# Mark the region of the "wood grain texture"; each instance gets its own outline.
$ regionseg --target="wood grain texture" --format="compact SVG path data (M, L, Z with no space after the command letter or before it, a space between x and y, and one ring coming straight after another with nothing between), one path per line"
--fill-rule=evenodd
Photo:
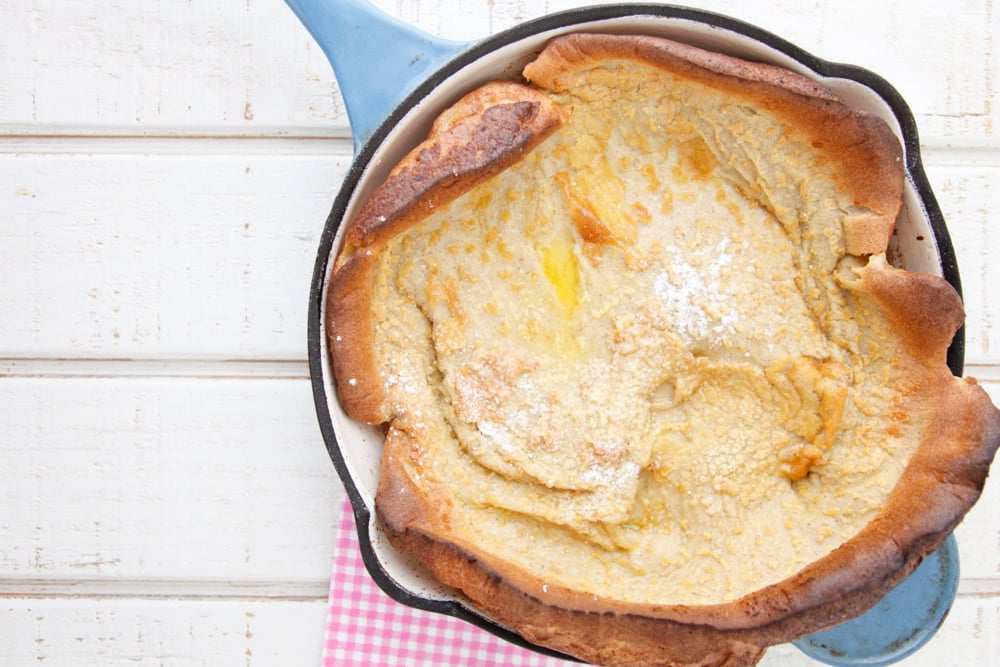
M305 311L318 238L349 159L345 156L170 154L91 155L72 153L51 155L0 155L0 181L10 184L0 192L0 237L0 312L0 357L68 357L305 358Z
M0 132L35 134L264 134L284 136L297 132L345 135L346 119L328 62L285 4L272 0L219 3L203 0L181 3L165 0L34 1L16 0L0 6L0 58L8 74L0 79Z
M224 600L200 601L161 599L107 599L100 600L12 598L0 600L0 652L6 665L48 665L82 667L160 667L222 667L319 665L323 636L322 624L315 621L325 614L325 600L283 601L254 601Z
M1000 239L1000 231L995 222L1000 206L1000 193L995 186L1000 168L1000 154L984 154L964 152L952 153L942 152L928 161L928 174L942 209L955 249L963 285L963 294L967 313L966 334L966 359L969 364L1000 365L1000 298L996 289L1000 282L1000 267L996 260Z
M307 379L144 378L7 378L0 378L0 402L5 412L0 452L0 592L3 582L46 579L64 582L76 580L288 582L323 582L328 576L342 491L316 425Z

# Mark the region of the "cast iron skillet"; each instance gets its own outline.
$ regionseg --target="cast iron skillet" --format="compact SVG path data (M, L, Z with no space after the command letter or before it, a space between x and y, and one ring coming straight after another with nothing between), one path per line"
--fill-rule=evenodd
M898 220L892 250L907 269L942 276L961 291L954 251L939 208L921 164L916 123L904 100L885 80L868 70L820 59L777 36L752 25L721 15L673 5L609 5L588 7L544 16L473 43L450 42L428 35L383 14L363 0L286 0L330 59L346 105L354 139L355 157L322 232L310 292L308 324L309 366L320 428L333 463L345 486L354 511L363 560L371 576L386 593L403 604L464 619L514 643L551 655L560 655L533 645L468 608L454 591L438 584L421 566L406 559L390 546L372 516L381 449L381 432L346 418L337 401L324 332L324 305L331 255L338 247L342 223L406 152L423 138L435 116L464 93L494 78L518 79L523 66L537 54L548 39L565 32L592 31L659 35L740 57L774 63L810 76L835 91L846 103L881 116L898 135L904 148L906 176L903 211ZM939 551L928 558L915 573L868 613L834 629L798 640L795 645L814 658L834 665L888 664L909 655L931 638L949 609L957 588L958 560L955 540L951 535ZM948 362L953 374L962 375L964 331L958 332L949 351Z

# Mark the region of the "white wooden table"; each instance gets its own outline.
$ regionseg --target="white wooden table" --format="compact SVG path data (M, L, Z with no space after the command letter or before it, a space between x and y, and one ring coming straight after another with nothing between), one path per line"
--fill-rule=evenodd
M320 230L352 153L347 122L331 71L318 48L281 0L1 0L0 5L0 665L317 665L320 657L332 543L341 489L315 424L305 357L307 290ZM917 115L928 170L953 236L965 286L968 318L967 367L1000 402L1000 265L991 261L1000 251L1000 209L997 83L1000 16L989 1L804 3L799 0L716 0L690 3L755 23L826 59L851 62L874 70L898 87ZM1000 647L1000 482L992 480L983 500L958 531L963 573L958 600L938 637L907 664L995 664ZM580 4L571 0L379 0L376 5L427 31L458 40L484 36L525 19ZM765 664L810 664L793 648L770 651Z

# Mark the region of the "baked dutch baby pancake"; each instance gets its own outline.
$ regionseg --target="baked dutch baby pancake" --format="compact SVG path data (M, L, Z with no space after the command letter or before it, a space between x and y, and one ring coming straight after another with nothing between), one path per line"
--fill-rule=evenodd
M850 107L814 81L793 72L647 36L572 34L554 39L524 70L522 82L491 82L460 99L437 119L426 139L400 161L349 222L334 260L327 297L327 331L339 400L352 419L385 426L376 512L391 543L465 596L470 606L535 643L602 665L751 665L767 648L837 624L869 608L938 547L980 495L1000 437L1000 414L974 380L955 378L946 364L946 350L965 317L959 294L942 278L906 271L886 258L905 188L901 146L884 120Z

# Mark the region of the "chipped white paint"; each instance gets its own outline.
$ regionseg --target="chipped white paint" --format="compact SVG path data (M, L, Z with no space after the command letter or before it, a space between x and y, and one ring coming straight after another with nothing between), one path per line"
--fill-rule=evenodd
M325 613L325 601L313 599L298 600L226 599L210 600L129 597L106 599L15 598L0 600L0 650L5 664L68 667L104 667L120 665L187 667L305 666L318 664L317 649L323 638L322 618Z
M229 2L154 0L14 0L0 5L0 417L0 654L5 664L88 665L309 665L318 662L339 484L319 439L304 362L307 291L318 235L351 155L348 127L332 73L317 47L280 0ZM917 115L929 173L956 245L969 315L967 338L969 369L1000 402L1000 316L997 215L1000 145L995 136L998 15L987 1L802 3L797 0L707 0L694 4L757 24L824 58L872 68L899 89ZM1000 486L995 479L958 534L963 561L959 601L935 640L906 664L988 664L1000 649ZM452 39L476 39L540 15L590 3L571 0L376 0L377 6L419 27ZM798 651L784 646L769 652L765 665L809 665Z

